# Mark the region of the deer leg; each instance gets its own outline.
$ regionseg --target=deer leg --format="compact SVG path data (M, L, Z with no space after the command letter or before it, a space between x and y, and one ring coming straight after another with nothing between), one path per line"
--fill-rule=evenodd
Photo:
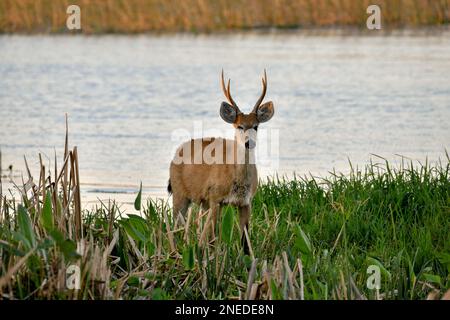
M204 200L200 202L201 209L204 211L205 211L209 210L210 206L209 207L209 202L208 202Z
M177 220L179 214L181 213L184 218L186 217L186 213L188 208L190 204L190 200L186 198L182 197L177 197L174 193L173 198L173 221L176 222L176 218Z
M220 212L220 209L221 207L219 203L213 203L211 201L209 206L211 210L211 221L212 237L214 240L215 236L215 232L218 212Z
M239 207L240 227L242 235L241 236L241 240L245 254L249 254L249 248L247 240L245 236L244 228L248 229L247 230L247 233L249 233L249 222L251 211L251 207L250 205L247 205Z

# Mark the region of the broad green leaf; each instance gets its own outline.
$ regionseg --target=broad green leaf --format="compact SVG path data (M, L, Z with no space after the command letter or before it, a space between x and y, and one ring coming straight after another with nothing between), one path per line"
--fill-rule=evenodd
M119 222L124 228L126 232L133 240L138 241L146 242L147 239L145 235L134 227L132 221L130 220L122 220L124 221L119 221Z
M233 212L230 208L226 208L224 216L222 222L222 238L225 243L230 244L231 244L233 229L233 225L234 216Z
M375 265L379 267L382 274L388 278L390 279L391 278L391 274L390 273L383 265L380 261L376 259L371 257L367 257L367 263L370 265Z
M31 249L31 245L29 241L25 235L26 234L22 233L20 230L16 232L14 230L12 233L12 238L14 241L15 242L19 242L24 244L26 250L27 248L27 250Z
M53 223L52 206L51 195L49 191L47 191L45 199L41 217L41 221L44 227L47 232L51 231L53 228Z
M140 188L137 196L135 200L134 205L135 210L140 211L141 209L141 205L142 189L142 181L140 184Z
M305 233L300 226L297 226L296 233L297 237L296 238L295 245L299 251L303 254L307 256L311 256L312 254L312 247L310 241L308 237Z
M127 214L128 219L131 220L138 221L144 224L146 224L146 220L140 216L139 215L131 214Z
M69 239L64 239L64 237L58 230L54 229L49 232L49 233L52 238L55 242L58 247L63 254L65 258L69 260L74 259L76 259L80 257L76 250L77 248L75 242Z
M442 252L437 255L440 262L442 264L445 266L446 266L448 273L450 273L450 254Z
M36 246L36 239L35 235L30 218L26 209L22 205L18 205L18 220L19 232L23 235L26 240L26 244L28 251Z
M442 284L441 279L441 277L437 275L425 273L424 272L423 276L426 281L429 282L441 285Z
M77 248L76 243L71 240L67 239L62 243L61 248L61 250L63 253L66 259L75 259L80 258L80 256L77 252L76 250Z
M186 246L183 250L183 263L186 270L192 270L194 266L195 261L194 256L194 248L191 246Z
M128 222L135 230L142 234L146 237L148 235L149 231L149 225L147 221L141 217L139 216L130 214L130 215L127 216L129 217Z

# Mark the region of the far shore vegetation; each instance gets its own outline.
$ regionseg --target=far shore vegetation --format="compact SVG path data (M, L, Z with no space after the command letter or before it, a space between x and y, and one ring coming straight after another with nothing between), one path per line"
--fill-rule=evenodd
M67 7L73 4L80 6L82 33L89 34L115 33L172 32L185 32L202 33L241 30L268 29L283 29L337 27L350 27L365 29L368 15L366 10L369 5L379 5L381 9L383 28L399 28L448 25L450 18L450 0L287 0L107 0L103 1L83 0L1 0L0 5L0 33L71 33L66 27Z

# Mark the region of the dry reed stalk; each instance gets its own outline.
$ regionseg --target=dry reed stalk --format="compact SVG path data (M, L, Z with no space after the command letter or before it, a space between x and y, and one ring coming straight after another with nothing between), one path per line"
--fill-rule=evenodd
M204 297L206 297L206 292L208 288L208 279L206 271L207 267L207 263L208 263L207 259L203 259L202 264L202 269L203 271L201 281L201 291ZM207 246L206 245L203 249L203 257L207 257L210 256L206 253L209 251Z
M344 275L342 270L340 270L340 284L343 291L343 295L342 298L346 300L350 299L348 297L347 287L344 279Z
M70 158L70 153L72 153L72 151L69 152L69 153L64 159L63 165L60 172L55 181L55 183L59 183L62 177L68 174L67 165ZM64 198L66 195L67 189L66 190L66 185L67 183L62 182L62 186ZM63 203L64 206L66 206L66 203ZM65 199L66 201L67 203L67 199ZM64 192L65 190L66 192Z
M206 239L207 233L211 226L211 223L210 223L212 215L212 210L210 209L208 209L205 214L207 214L207 217L205 223L203 224L203 228L201 233L199 241L199 245L202 245Z
M298 258L297 260L297 264L299 272L300 290L300 300L304 300L304 284L303 271L303 267L302 263L301 258Z
M45 201L45 166L43 165L42 158L41 154L39 153L40 172L38 190L36 200L37 198L37 202L39 205L40 199L39 201L39 196L42 195L42 203L46 202ZM35 225L37 221L37 218L41 216L41 206L37 205L37 217L35 217Z
M251 267L249 272L248 279L247 283L246 290L244 297L245 300L249 300L251 294L252 286L254 283L255 278L256 274L256 268L258 259L253 259Z
M168 217L166 210L162 210L164 211L164 218L166 229L167 236L168 236L171 253L176 252L176 248L172 232L171 231L171 230Z
M65 216L69 214L70 210L70 206L68 204L63 210L63 214L61 215ZM73 199L75 193L75 189L76 187L74 186L71 193L70 192L69 200L68 198L69 204ZM70 234L69 238L72 239L72 232L70 232ZM71 215L67 218L69 219L74 216L72 215ZM72 230L72 228L67 228L70 230Z
M58 198L57 200L58 194L58 188L57 177L58 173L57 162L56 148L54 151L54 179L52 196L53 206L55 209L55 213L59 214L58 213L59 208L58 205Z
M255 260L254 252L253 251L249 236L247 229L246 225L245 227L244 225L244 229L245 239L246 239L250 254L250 257L253 259L251 260Z
M367 300L367 298L360 292L355 283L352 276L350 274L349 279L352 293L354 293L356 297L356 300Z
M251 287L250 294L248 299L251 300L255 300L258 292L259 286L259 284L255 283L253 283Z
M142 254L138 248L135 242L132 237L128 234L127 233L127 237L136 256L141 262L145 262L144 256Z
M261 283L260 294L260 298L268 300L270 295L270 276L267 263L267 260L263 260L261 270L261 279L262 279ZM265 296L264 294L265 291Z
M119 238L119 229L117 229L115 233L113 238L106 249L103 252L101 263L100 275L103 282L104 281L105 282L104 286L103 295L105 297L109 297L113 295L110 291L110 287L109 283L111 278L111 271L109 267L108 268L107 260Z
M113 201L113 204L111 208L110 205L111 201L109 201L108 207L109 206L108 210L109 214L109 219L108 234L107 241L110 243L113 230L114 219L115 215L115 201Z
M189 229L191 220L192 212L192 208L189 208L186 222L184 226L184 236L183 238L185 243L188 244L189 244Z
M4 222L6 223L6 227L9 228L10 228L10 224L9 209L7 205L6 196L5 196L3 200L3 208ZM1 198L0 200L1 202Z
M285 251L283 251L282 254L285 270L285 271L287 274L288 283L289 287L289 295L288 293L289 298L294 299L295 301L296 297L294 285L294 280L293 274L290 268L287 255Z
M224 254L223 257L222 262L220 266L219 272L216 274L218 274L216 283L216 287L218 287L223 277L224 273L226 260L227 258L227 254Z
M60 180L62 173L63 175L62 185L63 195L63 205L64 209L68 205L67 184L68 175L67 164L69 159L68 140L68 116L66 112L65 117L65 134L64 155L64 160L63 167L60 174L55 182L56 184Z
M74 181L75 191L75 200L74 198L75 206L75 218L76 230L77 240L81 239L83 236L83 231L81 211L81 205L80 184L79 171L78 158L77 147L74 147L73 152L73 166L75 182Z

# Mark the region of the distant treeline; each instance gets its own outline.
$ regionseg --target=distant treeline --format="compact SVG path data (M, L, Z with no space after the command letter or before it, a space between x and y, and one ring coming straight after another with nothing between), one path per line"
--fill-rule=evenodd
M0 33L48 33L69 32L66 27L67 14L66 10L69 5L75 4L81 7L81 25L83 33L134 33L154 31L159 32L205 32L262 28L295 28L348 26L365 28L368 15L365 11L370 4L380 5L382 17L382 27L387 28L430 26L448 24L450 20L450 0L0 0Z

